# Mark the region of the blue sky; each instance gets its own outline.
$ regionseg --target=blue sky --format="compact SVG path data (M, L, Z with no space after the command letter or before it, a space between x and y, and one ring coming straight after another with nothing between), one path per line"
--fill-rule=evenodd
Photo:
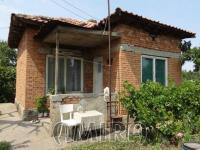
M75 9L62 0L0 0L0 39L7 40L8 31L8 27L10 22L10 13L22 13L26 14L39 15L59 17L70 17L83 20L86 19L91 19L90 15L94 19L99 20L107 15L107 0L65 0L71 3L75 6L87 12L90 16L86 15L86 14ZM111 0L111 11L114 12L115 8L119 7L123 9L143 16L157 21L185 29L196 33L197 35L196 39L191 39L192 43L192 46L200 46L200 0L166 0L168 1L160 0ZM193 68L193 64L190 61L183 66L183 70L190 70ZM71 12L59 7L51 1L55 1L67 9L69 9L79 15L75 15Z

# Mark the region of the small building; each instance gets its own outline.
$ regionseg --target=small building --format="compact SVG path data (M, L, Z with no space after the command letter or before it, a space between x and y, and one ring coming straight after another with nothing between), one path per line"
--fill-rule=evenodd
M28 117L29 112L35 109L35 101L36 97L47 95L53 91L55 92L51 99L53 100L63 100L67 103L75 103L81 99L86 99L89 107L105 113L106 109L106 105L103 99L103 89L109 85L108 40L107 23L106 18L97 23L94 21L82 21L66 18L55 18L40 16L34 16L19 14L12 14L8 41L9 47L18 49L17 62L16 93L16 103L24 119ZM194 33L190 32L139 16L117 8L115 12L111 15L111 54L112 76L112 92L117 93L121 91L123 87L123 83L126 79L135 86L139 87L141 83L150 80L158 82L164 85L168 84L169 80L173 81L177 84L181 83L181 63L180 58L181 52L180 45L182 39L195 37Z

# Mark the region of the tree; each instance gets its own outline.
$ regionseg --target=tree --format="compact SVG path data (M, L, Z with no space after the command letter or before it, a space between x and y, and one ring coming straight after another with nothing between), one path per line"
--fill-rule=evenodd
M191 60L194 62L195 66L193 67L195 67L194 71L196 72L200 71L200 47L195 47L191 49L189 53Z
M15 94L15 84L16 76L16 72L14 67L4 67L0 66L0 103L9 102L14 102Z
M183 80L189 80L198 81L199 80L200 82L200 72L194 72L188 71L190 72L183 71L182 74Z
M191 47L191 41L183 41L180 46L182 54L181 57L182 66L185 62L186 61L190 61L191 60L189 55L188 51L190 51Z
M16 64L16 50L14 49L9 48L7 42L5 41L0 41L0 66L5 66L3 67L11 66L15 66Z
M16 68L15 70L16 62L16 50L8 47L7 42L3 41L0 41L0 103L5 102L13 102L15 97L15 90L16 72Z
M191 44L190 40L189 42L184 41L181 45L182 55L182 64L184 64L186 60L187 61L194 61L192 62L196 65L193 67L195 67L194 71L196 72L200 71L200 47L195 47L191 48Z

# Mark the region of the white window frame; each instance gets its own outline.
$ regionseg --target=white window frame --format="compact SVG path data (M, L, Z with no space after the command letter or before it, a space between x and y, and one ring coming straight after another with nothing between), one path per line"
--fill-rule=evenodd
M63 94L72 93L83 93L84 77L84 70L83 66L84 68L83 62L83 58L68 56L60 56L57 58L64 58L64 77L65 89L65 93ZM66 76L67 70L66 63L67 59L72 59L81 60L81 90L79 91L67 91L66 88ZM55 56L51 55L46 55L46 79L45 77L46 81L46 93L48 93L48 58L55 58Z
M164 60L165 62L165 86L168 86L168 59L164 57L160 57L147 55L142 55L141 58L141 63L140 64L141 68L140 66L141 72L141 83L143 83L142 80L143 82L142 78L143 72L142 71L142 67L143 63L142 65L142 59L145 58L149 58L153 60L153 81L156 82L156 69L155 71L156 67L155 63L157 59L160 60Z

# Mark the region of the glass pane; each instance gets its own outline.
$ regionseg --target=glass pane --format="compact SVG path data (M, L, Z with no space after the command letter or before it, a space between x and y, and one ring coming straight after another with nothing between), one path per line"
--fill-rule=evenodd
M156 81L162 84L163 85L165 85L166 81L165 83L166 80L165 73L165 60L162 60L156 59Z
M54 89L55 77L55 61L53 57L48 57L48 75L47 73L48 85L47 90L49 93L50 90Z
M81 60L73 59L67 59L67 79L66 81L67 91L81 91Z
M153 80L153 59L149 58L144 58L143 56L142 61L142 82L146 82L148 80Z
M59 58L59 62L58 75L58 93L65 93L65 89L64 74L64 58Z
M98 63L98 73L101 73L102 69L102 64L100 63Z

